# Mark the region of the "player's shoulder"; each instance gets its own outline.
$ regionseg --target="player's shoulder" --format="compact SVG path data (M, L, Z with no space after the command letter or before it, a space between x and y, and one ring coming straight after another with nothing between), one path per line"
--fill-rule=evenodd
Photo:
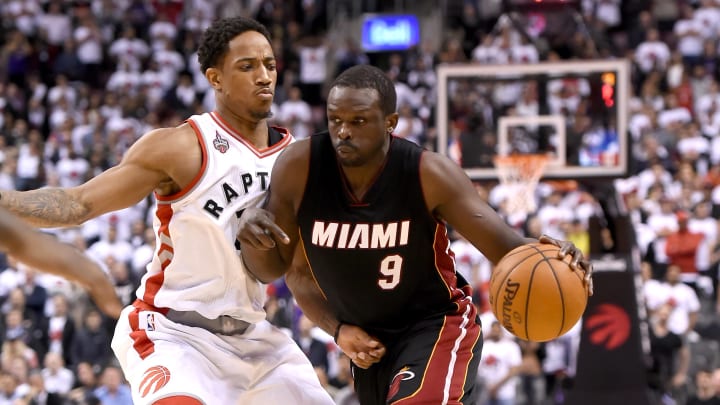
M133 161L142 162L151 167L164 167L173 166L182 162L194 161L201 150L197 137L190 125L184 123L176 127L165 127L153 129L140 136L140 137L132 146L125 157Z
M280 158L284 162L295 162L292 164L297 164L298 162L307 161L310 155L311 141L311 137L302 139L296 140L290 144L285 147Z
M304 138L291 143L285 147L273 165L272 184L285 184L294 186L300 184L305 185L309 170L310 146L310 138Z
M442 178L464 175L462 169L452 160L448 157L440 153L424 149L422 152L420 162L420 170L423 175Z
M141 136L138 141L144 144L161 144L163 149L172 150L187 148L189 144L197 145L197 137L193 128L186 122L174 127L164 127L152 129Z

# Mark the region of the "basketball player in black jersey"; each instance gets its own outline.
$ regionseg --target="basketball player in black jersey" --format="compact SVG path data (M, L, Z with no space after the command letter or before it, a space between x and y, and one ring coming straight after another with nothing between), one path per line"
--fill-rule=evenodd
M287 273L287 282L306 315L334 337L339 346L352 359L355 387L362 404L471 404L476 396L475 383L481 351L481 330L468 283L455 271L445 224L452 226L495 263L516 246L528 243L482 201L462 169L442 155L423 150L413 143L390 136L398 121L394 84L377 68L363 64L344 71L332 84L327 103L329 133L318 134L289 146L273 167L271 190L264 209L247 209L241 218L242 256L250 271L265 282ZM591 267L571 243L544 237L540 241L561 246L561 255L572 255L572 268L586 273L586 281L590 283Z

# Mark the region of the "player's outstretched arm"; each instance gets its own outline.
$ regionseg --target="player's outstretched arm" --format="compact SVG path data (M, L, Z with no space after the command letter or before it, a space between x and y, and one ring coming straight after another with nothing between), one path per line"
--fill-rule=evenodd
M100 309L106 314L117 319L123 306L117 296L113 286L100 267L74 247L57 241L54 237L40 232L32 228L27 224L4 209L0 208L0 248L23 263L39 270L60 276L80 284L86 289Z
M277 159L272 170L270 187L265 200L263 208L249 208L244 211L240 219L239 229L237 237L240 242L242 259L248 271L261 281L269 282L285 274L292 264L299 236L296 214L303 194L308 174L309 138L290 145Z
M301 248L298 247L293 263L286 276L286 282L297 302L304 314L318 326L329 334L334 336L336 342L343 352L358 366L362 368L367 368L376 363L384 356L386 349L379 340L369 335L360 327L353 325L341 323L334 314L323 293L318 286L311 272Z
M165 128L154 130L143 136L129 149L120 163L81 185L73 188L63 188L51 187L28 191L1 191L0 196L0 206L5 207L35 226L44 227L56 227L76 225L107 212L118 210L136 204L161 184L171 180L167 169L178 165L174 162L190 161L185 159L190 151L197 150L198 168L200 164L200 149L194 136L191 132L190 137L177 135L181 131L176 128ZM187 139L194 143L189 145Z
M467 239L491 261L495 264L507 253L514 248L532 241L521 236L514 230L486 203L478 195L470 180L462 169L448 158L436 153L426 152L421 165L421 177L428 209L443 219ZM575 270L582 270L591 296L593 291L592 280L592 266L583 256L582 252L570 242L544 236L538 241L560 246L559 256L572 255L571 267Z
M507 225L503 219L485 202L481 199L470 180L462 169L449 159L437 153L425 152L421 161L421 179L426 202L430 211L445 221L462 235L495 264L508 252L528 241Z

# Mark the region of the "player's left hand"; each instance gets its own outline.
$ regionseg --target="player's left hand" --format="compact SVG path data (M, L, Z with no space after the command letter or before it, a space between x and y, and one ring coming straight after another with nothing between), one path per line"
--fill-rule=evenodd
M338 334L337 344L356 366L365 369L380 361L386 352L385 346L376 338L370 335L361 328L357 326L343 323Z
M562 259L569 255L573 256L569 265L571 269L575 271L580 270L584 271L584 280L587 287L589 295L593 295L593 282L592 278L593 268L592 263L585 259L582 251L575 246L572 242L553 238L543 234L538 240L542 243L551 244L560 248L558 254L558 258Z

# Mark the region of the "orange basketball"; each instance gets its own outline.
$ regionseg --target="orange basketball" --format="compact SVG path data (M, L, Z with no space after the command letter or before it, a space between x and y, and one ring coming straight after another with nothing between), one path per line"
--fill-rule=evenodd
M536 242L520 246L510 252L499 261L494 270L490 282L489 301L493 312L503 327L521 339L539 342L551 340L564 334L577 323L586 308L588 291L583 279L584 273L580 271L572 271L569 265L571 258L568 254L563 260L557 257L559 248L554 245Z

